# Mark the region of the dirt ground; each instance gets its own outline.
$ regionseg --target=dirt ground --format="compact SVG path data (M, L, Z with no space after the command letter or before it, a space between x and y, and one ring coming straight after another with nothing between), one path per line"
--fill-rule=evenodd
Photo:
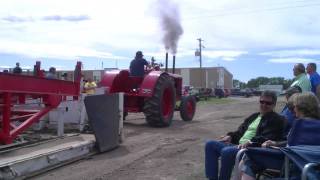
M91 157L32 178L30 179L38 179L51 180L55 179L66 180L94 179L101 180L202 180L206 179L204 173L204 145L207 140L214 139L227 132L233 130L242 122L245 117L258 110L258 97L244 98L236 98L232 97L230 102L223 104L202 103L198 104L196 114L194 120L190 122L185 122L180 119L179 113L176 112L172 126L167 128L150 128L145 122L143 114L130 114L124 124L125 132L125 140L117 149L106 153L95 155ZM281 108L284 102L278 104L277 110Z

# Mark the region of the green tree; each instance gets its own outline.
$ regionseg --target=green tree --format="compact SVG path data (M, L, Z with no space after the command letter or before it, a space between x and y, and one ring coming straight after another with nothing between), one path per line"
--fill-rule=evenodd
M252 88L256 88L260 86L258 85L264 85L269 84L270 80L269 82L269 78L265 77L257 77L259 78L252 79L248 81L247 86L247 87Z
M261 85L283 85L284 90L285 89L289 87L292 84L293 80L294 79L286 79L282 77L273 77L269 78L265 77L258 77L256 78L248 80L247 87L252 88L257 88Z
M239 81L241 80L234 79L233 82L233 87L236 88L242 88L240 89L246 88L246 83Z

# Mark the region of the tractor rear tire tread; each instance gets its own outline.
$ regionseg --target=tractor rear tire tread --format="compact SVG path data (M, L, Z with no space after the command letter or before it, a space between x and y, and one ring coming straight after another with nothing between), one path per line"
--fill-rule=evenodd
M153 96L145 100L144 109L144 115L145 113L147 123L151 126L158 127L166 127L171 125L172 119L174 111L175 103L175 93L174 82L172 78L168 75L166 74L162 74L158 79L155 87L154 90ZM173 97L172 104L172 113L171 111L169 117L165 119L162 115L161 109L162 109L162 98L164 91L166 88L170 88L172 92Z

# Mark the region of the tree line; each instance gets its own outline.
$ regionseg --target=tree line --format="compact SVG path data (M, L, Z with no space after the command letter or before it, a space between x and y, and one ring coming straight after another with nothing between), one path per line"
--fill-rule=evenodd
M264 77L256 77L258 78L250 79L247 83L243 82L240 81L236 79L233 80L234 87L236 85L242 89L245 88L257 88L261 85L283 85L283 88L286 89L292 84L293 80L294 79L286 79L282 77L270 77L272 78Z

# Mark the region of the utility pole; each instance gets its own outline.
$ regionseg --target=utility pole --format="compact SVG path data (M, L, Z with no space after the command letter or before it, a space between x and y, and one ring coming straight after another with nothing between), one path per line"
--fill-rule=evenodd
M200 68L202 68L202 48L206 48L202 45L202 42L205 41L200 38L196 39L199 41L199 56L200 64Z
M198 53L200 65L200 73L201 87L204 87L203 82L203 76L202 73L203 75L202 70L202 48L206 48L202 45L202 42L205 41L200 38L196 39L199 41L199 53Z

